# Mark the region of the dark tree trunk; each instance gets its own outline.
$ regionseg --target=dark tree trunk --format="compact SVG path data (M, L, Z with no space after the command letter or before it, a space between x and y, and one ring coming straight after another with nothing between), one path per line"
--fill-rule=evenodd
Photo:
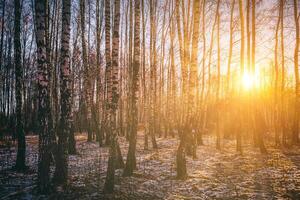
M20 40L21 24L20 25L21 17L21 4L20 0L16 0L14 1L15 5L15 12L14 35L14 45L15 67L15 76L16 80L15 85L15 90L16 112L16 127L18 143L18 147L16 163L15 167L16 169L21 171L26 169L25 161L26 145L25 141L24 124L22 113L22 87L23 83L22 82L23 72L21 60L21 44Z
M184 138L181 138L179 146L177 151L176 160L176 165L177 169L176 170L177 174L177 178L180 179L185 179L187 176L186 160L185 153L185 143Z
M105 193L112 193L114 192L115 174L115 168L116 152L117 147L116 144L116 140L112 135L111 139L112 138L110 142L109 157L108 162L107 173L105 181L104 190Z
M72 121L71 128L71 129L69 133L68 140L68 154L73 155L77 153L76 148L75 132L74 121ZM74 116L73 117L74 119Z

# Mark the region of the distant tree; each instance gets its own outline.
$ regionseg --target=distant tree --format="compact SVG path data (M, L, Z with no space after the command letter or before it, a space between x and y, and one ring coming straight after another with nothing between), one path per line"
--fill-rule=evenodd
M150 0L150 6L149 4L150 14L150 57L149 55L150 63L150 81L149 102L149 131L151 138L152 145L154 149L158 149L157 144L155 136L157 128L157 104L157 62L156 41L156 14L157 0Z
M197 141L198 145L203 145L203 141L202 136L205 128L206 122L205 102L204 101L205 85L206 62L206 20L206 16L205 18L206 13L205 8L206 10L206 0L203 0L202 5L202 38L203 42L202 51L202 62L201 89L200 97L201 107L201 123L200 131L198 134L198 136Z
M90 73L90 67L88 61L87 49L86 44L86 40L85 33L86 35L85 22L85 0L80 0L80 11L81 29L82 57L83 64L84 70L84 78L85 98L85 105L86 117L87 127L88 137L88 141L92 141L92 135L91 120L92 116L91 105L92 94L91 90L92 90L91 86Z
M100 125L101 120L100 115L101 117L101 105L103 92L102 77L102 70L100 65L101 55L100 51L101 41L101 36L102 12L100 15L100 0L96 0L96 57L97 81L97 103L96 101L97 117L96 115L97 120L96 124L95 124L97 132L97 137L99 142L99 146L102 146L103 144L103 133L101 130L101 123Z
M2 16L1 27L1 32L0 49L1 49L0 56L0 69L2 73L2 61L3 55L5 51L4 47L3 49L4 39L4 34L5 22L4 17L5 19L5 14L6 8L5 10L6 4L6 0L3 0L2 3L2 14L1 18ZM3 113L3 104L4 104L3 100L4 100L2 96L1 101L1 108ZM4 80L0 80L1 82Z
M142 0L141 3L141 9L142 15L141 13L142 23L142 77L141 75L142 82L143 100L144 108L143 113L144 111L144 121L145 125L147 123L146 120L148 120L148 106L147 97L148 95L146 85L146 40L146 27L145 4L145 0ZM145 129L144 134L144 149L147 150L148 150L148 131L149 130Z

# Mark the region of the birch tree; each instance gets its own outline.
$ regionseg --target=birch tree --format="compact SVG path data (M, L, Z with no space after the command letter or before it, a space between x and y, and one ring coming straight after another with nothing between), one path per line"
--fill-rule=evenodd
M124 171L124 175L127 176L131 176L133 173L133 171L136 167L136 156L135 154L136 148L138 117L138 107L137 102L138 102L139 80L140 58L140 0L135 0L134 15L135 20L134 31L134 54L133 67L132 84L131 89L132 93L131 104L131 114L132 118L131 125L131 130L129 142L129 147L127 157L126 165Z
M295 46L294 55L294 62L295 82L295 108L294 112L295 112L294 116L293 133L292 140L294 144L298 144L299 142L299 115L300 95L300 88L299 73L298 58L299 46L300 38L299 21L298 4L297 0L294 0L294 17L296 32Z
M92 139L91 119L92 118L91 103L92 96L91 92L92 88L91 89L90 71L90 67L88 61L88 57L87 52L85 32L86 32L85 25L85 8L86 10L85 4L85 0L80 0L80 10L81 30L82 55L82 59L84 70L84 79L85 99L85 105L86 117L87 127L88 137L88 141L91 141Z
M112 48L111 77L111 94L108 94L109 105L111 113L110 114L110 142L109 157L108 162L106 180L105 178L104 192L111 193L114 191L114 187L115 171L116 168L122 168L124 164L122 159L121 152L118 142L118 135L116 127L116 111L118 107L119 93L118 89L119 89L118 85L119 59L119 36L120 14L120 0L115 0L115 7L114 24L112 44L113 44ZM111 2L107 1L104 3L108 4ZM106 16L108 13L106 9ZM106 25L108 22L106 20Z
M16 127L18 142L18 149L17 154L16 165L15 166L16 170L21 171L26 169L25 159L26 147L25 141L24 122L22 112L23 103L22 100L22 88L23 82L22 80L23 76L23 72L21 60L21 44L20 40L21 28L21 4L20 0L15 0L14 3L15 7L14 34L14 40L15 72L15 76L16 80L15 87L16 117Z
M45 24L46 2L35 0L35 22L37 53L37 75L38 97L38 113L39 125L38 129L39 137L39 148L38 171L38 188L40 192L45 193L49 192L50 186L50 160L51 154L53 147L52 143L53 133L50 104L49 83L49 72L46 57L45 29L46 28Z
M243 0L239 0L239 6L240 24L241 29L240 33L241 37L240 56L240 76L242 77L244 73L244 21L243 4ZM237 133L237 145L236 147L237 151L241 153L242 151L242 142L241 144L242 137L240 131L240 129Z
M62 15L62 28L61 43L60 66L60 92L61 96L60 101L61 108L60 115L61 113L58 132L58 138L56 166L55 174L54 179L57 183L62 184L66 184L68 176L68 136L71 134L72 128L73 117L72 112L72 97L71 93L72 91L72 77L70 65L70 56L69 52L70 44L70 34L71 4L71 0L63 0Z

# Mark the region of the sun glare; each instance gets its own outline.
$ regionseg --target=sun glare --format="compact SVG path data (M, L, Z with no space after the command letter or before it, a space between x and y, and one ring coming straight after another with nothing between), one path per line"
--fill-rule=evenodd
M244 72L243 76L242 77L242 84L244 89L247 90L253 89L253 88L258 86L259 84L259 77L257 73Z
M242 79L242 81L244 89L248 89L247 90L252 88L254 84L254 80L252 75L248 73L244 73Z

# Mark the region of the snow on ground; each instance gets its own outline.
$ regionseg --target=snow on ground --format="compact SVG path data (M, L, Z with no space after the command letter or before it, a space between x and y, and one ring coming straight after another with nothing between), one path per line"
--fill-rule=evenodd
M86 142L86 135L76 135L78 154L69 156L69 186L65 189L59 188L50 195L44 196L36 194L37 149L37 136L27 136L27 163L30 167L29 171L23 174L10 170L16 156L14 147L9 151L0 148L0 199L108 199L190 199L300 199L300 149L295 147L290 149L277 149L268 145L268 155L263 155L249 144L244 144L244 151L242 156L235 153L235 142L231 140L224 140L221 151L216 150L213 138L208 136L204 138L205 145L197 148L197 159L187 158L187 166L189 177L185 180L176 180L175 156L178 140L174 138L157 138L159 150L143 150L143 135L139 132L137 148L137 169L132 177L122 177L122 170L117 170L115 191L114 195L106 195L102 193L106 172L106 166L108 155L108 148L100 148L96 142ZM119 138L122 154L125 160L127 154L128 144L124 138Z

